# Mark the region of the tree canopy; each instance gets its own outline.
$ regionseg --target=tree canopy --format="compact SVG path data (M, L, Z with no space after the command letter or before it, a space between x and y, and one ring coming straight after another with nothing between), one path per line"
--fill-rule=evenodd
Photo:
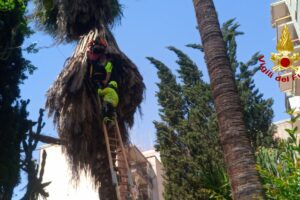
M26 139L26 135L33 125L33 122L27 118L28 114L26 107L29 101L20 100L20 89L19 87L27 77L28 73L31 74L36 68L27 60L23 56L22 49L21 47L25 38L32 33L25 18L26 0L19 0L17 1L1 1L0 6L0 89L0 171L0 198L9 199L12 197L14 187L20 182L21 156L21 142Z
M35 12L35 16L39 27L51 35L59 41L63 42L75 40L79 40L79 36L86 34L94 28L101 28L103 25L112 26L121 20L122 12L122 7L118 0L81 0L77 1L67 0L62 1L48 0L35 0L36 7Z

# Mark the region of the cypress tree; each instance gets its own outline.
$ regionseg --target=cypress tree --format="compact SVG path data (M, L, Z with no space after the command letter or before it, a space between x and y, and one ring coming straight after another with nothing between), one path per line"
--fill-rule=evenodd
M157 132L157 142L156 149L160 152L165 172L165 190L164 195L165 199L231 199L231 194L218 135L218 129L216 115L210 89L210 84L203 81L201 72L196 64L182 51L174 47L168 47L168 49L176 54L178 58L176 62L179 66L178 73L179 83L168 67L161 62L152 58L148 58L151 62L158 70L158 76L160 80L159 87L159 91L157 92L158 102L161 107L160 112L162 122L154 122ZM246 120L248 133L252 143L253 147L264 145L268 146L272 144L272 132L270 129L273 113L271 108L273 101L270 99L264 99L262 95L255 86L253 78L259 67L254 67L257 63L259 53L255 53L249 61L245 63L237 61L236 56L237 45L236 40L236 36L244 34L236 29L240 26L232 19L223 24L222 30L232 67L234 71L242 104L244 108L244 115ZM203 50L202 46L198 44L187 45L196 49Z
M255 149L259 146L271 146L275 144L272 138L273 132L273 128L271 125L274 114L272 109L273 101L272 99L264 99L263 94L259 92L258 88L256 88L254 81L254 76L259 69L259 65L258 67L257 64L259 56L260 56L258 51L252 56L250 60L245 63L237 61L237 49L236 36L245 34L242 32L236 30L241 26L237 23L234 23L234 19L231 19L223 24L222 32L224 37L224 41L226 42L227 50L232 68L234 70L239 94L243 108L247 131L252 145Z
M186 174L184 168L186 153L185 155L183 143L180 139L182 134L181 125L183 122L185 113L184 110L184 102L182 98L182 93L181 88L176 81L176 77L172 73L169 68L159 61L149 57L148 59L158 70L158 76L161 81L157 85L160 91L156 94L161 107L160 112L160 116L163 122L154 122L157 132L157 140L159 141L156 146L163 156L161 158L163 163L167 163L164 167L165 179L166 184L164 189L166 194L165 199L171 199L175 196L180 199L186 199L185 197L187 186L186 177L185 179Z

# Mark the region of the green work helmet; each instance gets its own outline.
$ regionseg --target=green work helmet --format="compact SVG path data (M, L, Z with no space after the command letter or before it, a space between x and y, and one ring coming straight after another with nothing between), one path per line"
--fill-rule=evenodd
M109 86L111 86L115 88L118 88L118 85L116 81L110 81L109 84Z

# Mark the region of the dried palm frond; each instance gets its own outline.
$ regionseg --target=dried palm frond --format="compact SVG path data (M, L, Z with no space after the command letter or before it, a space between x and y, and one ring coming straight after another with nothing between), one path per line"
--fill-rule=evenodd
M47 94L47 98L46 107L49 111L49 115L54 117L54 122L57 126L57 130L60 138L66 142L63 148L70 162L75 180L78 180L81 169L90 173L94 179L95 185L101 184L101 189L104 196L114 192L112 186L108 160L102 126L102 115L101 102L97 95L96 89L86 74L87 65L86 54L88 43L99 34L106 39L109 47L108 51L112 60L113 65L112 80L118 81L120 101L117 111L120 129L124 142L128 143L128 137L127 128L132 126L134 121L134 114L142 101L145 87L143 80L135 65L121 52L116 43L113 36L107 27L102 26L101 30L94 29L81 38L73 55L66 62L63 70L49 90Z

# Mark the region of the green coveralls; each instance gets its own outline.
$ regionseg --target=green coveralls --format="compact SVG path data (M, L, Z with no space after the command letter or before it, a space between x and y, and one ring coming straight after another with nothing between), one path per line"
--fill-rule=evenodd
M105 103L106 102L111 105L115 108L117 107L119 102L119 98L117 93L114 88L109 87L107 87L103 89L98 89L98 94L101 98L102 96Z

